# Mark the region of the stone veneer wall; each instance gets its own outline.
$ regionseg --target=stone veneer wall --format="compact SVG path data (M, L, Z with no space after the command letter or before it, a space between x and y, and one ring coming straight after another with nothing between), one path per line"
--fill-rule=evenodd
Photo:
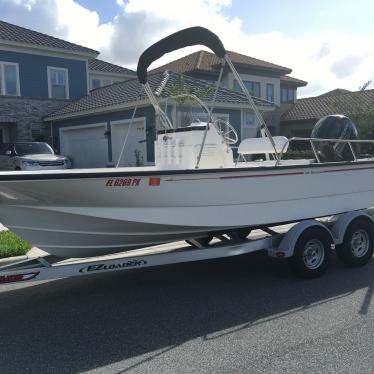
M12 141L31 141L41 135L49 135L46 126L43 122L43 117L51 113L68 104L69 100L36 99L8 97L0 97L0 116L10 117L16 120L16 124L10 124L11 133L10 135Z

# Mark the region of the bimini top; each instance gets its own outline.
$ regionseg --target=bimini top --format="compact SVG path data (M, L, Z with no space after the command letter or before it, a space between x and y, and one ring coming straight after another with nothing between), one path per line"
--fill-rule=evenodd
M168 36L162 39L145 50L140 57L137 68L137 75L140 83L145 84L147 81L147 70L151 63L157 60L165 54L188 46L199 45L204 45L211 49L219 58L223 58L227 53L221 41L216 34L205 28L201 27L191 27L179 31Z

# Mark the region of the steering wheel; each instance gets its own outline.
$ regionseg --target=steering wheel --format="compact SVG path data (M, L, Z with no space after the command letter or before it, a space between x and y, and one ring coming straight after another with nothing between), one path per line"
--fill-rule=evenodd
M215 126L218 132L223 138L226 143L232 145L237 143L239 139L238 135L234 127L227 121L220 119L216 119L213 123Z

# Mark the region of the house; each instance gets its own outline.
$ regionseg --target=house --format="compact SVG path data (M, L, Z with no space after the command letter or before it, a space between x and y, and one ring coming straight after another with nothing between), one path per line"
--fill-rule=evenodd
M228 51L229 56L237 70L243 80L246 87L251 93L255 97L274 103L276 109L272 115L267 117L267 122L271 132L275 134L279 133L279 120L282 113L287 110L290 104L294 104L297 99L297 88L307 85L307 82L292 77L288 75L293 71L289 68L285 67L234 52ZM212 53L204 50L200 50L166 64L153 70L155 72L170 70L185 75L212 81L216 81L218 77L221 64L220 59ZM222 86L240 92L240 88L231 71L226 66L222 79ZM251 131L247 137L254 136ZM257 126L253 117L254 127Z
M294 136L301 137L309 137L312 129L317 121L323 116L335 114L343 114L349 116L353 116L374 110L374 89L368 90L351 92L347 90L335 89L319 96L299 99L281 116L280 127L281 134L290 137Z
M53 146L60 149L61 153L70 156L75 167L103 167L116 165L119 160L124 140L128 134L125 153L120 161L120 165L125 166L154 163L154 142L157 130L155 112L137 79L133 79L92 90L90 94L77 100L49 115L45 119L50 126L50 130L53 135ZM253 129L252 114L248 109L247 100L244 94L223 88L219 88L215 105L215 117L228 121L234 126L240 137L246 136L246 128ZM160 100L169 96L174 87L180 83L181 76L175 72L161 71L149 75L148 80L149 84ZM210 81L184 76L183 81L184 87L205 90L207 97L203 100L209 105L212 101L215 85ZM274 110L274 104L262 99L254 98L256 104L263 112ZM170 114L182 116L188 112L171 113L174 107L170 107ZM130 132L129 126L132 115L134 117ZM163 100L162 106L167 105L167 101Z
M42 138L44 116L87 94L91 88L98 87L135 76L133 71L96 59L100 52L85 47L2 21L0 21L0 143L17 140L28 141Z

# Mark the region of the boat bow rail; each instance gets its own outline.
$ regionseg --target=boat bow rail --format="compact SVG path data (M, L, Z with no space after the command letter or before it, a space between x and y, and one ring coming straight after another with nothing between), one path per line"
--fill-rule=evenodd
M360 158L353 146L355 144L367 144L374 145L374 140L358 139L342 139L320 138L296 137L292 137L283 143L283 145L279 153L279 157L276 163L276 167L277 166L281 165L282 157L286 152L292 142L309 142L314 155L318 163L322 163L322 162L315 147L316 143L334 143L347 144L350 150L354 161L358 161Z

